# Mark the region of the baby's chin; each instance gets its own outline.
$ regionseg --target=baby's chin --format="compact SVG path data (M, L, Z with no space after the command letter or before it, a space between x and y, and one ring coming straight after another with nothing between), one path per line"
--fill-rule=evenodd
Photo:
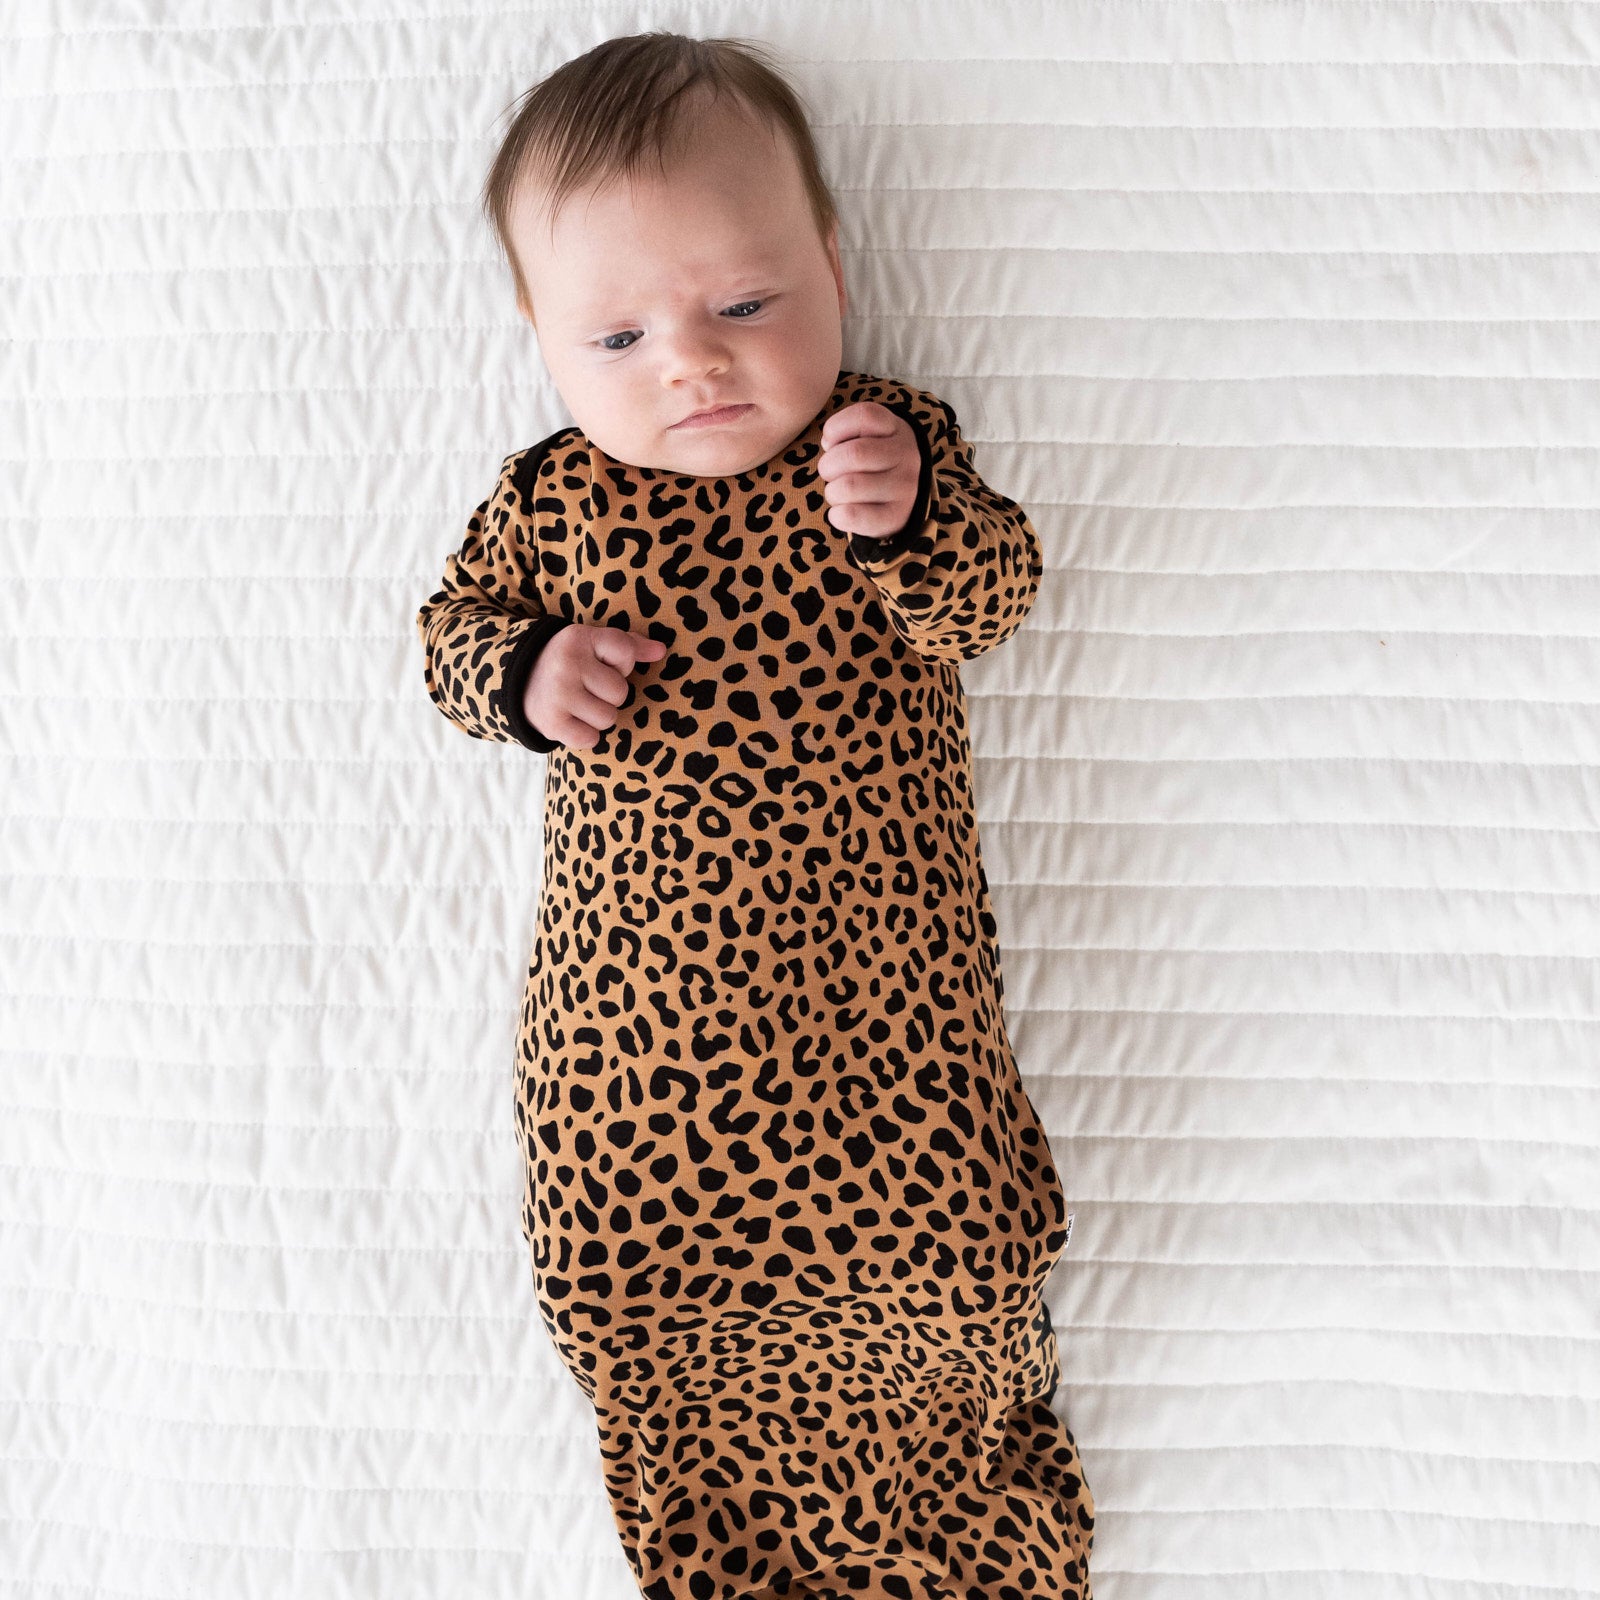
M624 464L679 475L711 477L732 477L757 469L777 455L796 439L804 428L775 428L758 414L748 422L696 429L666 430L657 440L640 443L619 439L613 449L603 439L591 435L592 441L609 457Z

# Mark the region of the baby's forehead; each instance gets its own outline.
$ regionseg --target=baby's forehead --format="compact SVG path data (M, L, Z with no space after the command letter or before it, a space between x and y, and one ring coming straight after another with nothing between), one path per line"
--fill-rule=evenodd
M620 200L620 188L602 183L571 191L552 208L549 188L533 186L516 217L515 231L549 269L592 275L596 279L646 277L657 264L676 277L709 278L777 276L791 271L811 243L796 236L792 219L760 218L729 206L702 231L686 229L672 205L669 184L644 211L630 211L625 205L607 206L591 217L592 203L602 192L608 200ZM618 215L627 216L620 235L617 231Z

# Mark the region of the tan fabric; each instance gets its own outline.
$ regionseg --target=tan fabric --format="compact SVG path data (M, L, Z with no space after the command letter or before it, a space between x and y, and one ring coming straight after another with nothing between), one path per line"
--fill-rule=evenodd
M522 1011L516 1120L528 1164L523 1219L541 1314L564 1362L595 1408L608 1495L641 1591L656 1600L791 1593L1088 1600L1094 1506L1071 1433L1051 1411L1059 1351L1039 1292L1066 1243L1064 1192L1007 1039L994 920L978 841L961 664L1011 637L1033 606L1042 567L1038 537L1021 508L982 483L949 406L919 389L846 370L809 429L770 461L734 478L691 478L611 461L572 427L510 457L418 621L434 703L474 737L530 742L517 688L554 620L624 627L665 641L665 659L635 668L627 701L592 751L553 747L547 770L543 896ZM918 515L887 545L834 529L814 467L825 417L861 398L888 404L915 425L925 466Z

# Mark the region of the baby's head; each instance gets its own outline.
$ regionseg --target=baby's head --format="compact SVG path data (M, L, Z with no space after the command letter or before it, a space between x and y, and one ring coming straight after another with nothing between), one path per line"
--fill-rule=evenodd
M579 428L606 454L625 463L696 475L730 476L764 462L787 446L818 413L838 378L846 297L838 253L836 216L799 99L746 40L696 39L660 32L609 40L560 67L524 94L484 186L483 205L511 268L519 310L531 322L551 378ZM723 403L746 408L728 420L685 427L689 415Z

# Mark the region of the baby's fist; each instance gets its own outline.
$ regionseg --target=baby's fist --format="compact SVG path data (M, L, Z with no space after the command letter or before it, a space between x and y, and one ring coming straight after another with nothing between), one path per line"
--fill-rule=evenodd
M916 434L906 420L877 402L861 401L845 406L828 417L823 425L817 471L824 482L824 494L829 506L828 521L842 532L883 539L902 530L914 505L922 464Z
M640 661L659 661L668 653L665 642L616 627L572 623L554 633L539 651L524 693L524 717L543 737L570 748L593 750L601 734L615 724L617 712L630 694L629 674Z

